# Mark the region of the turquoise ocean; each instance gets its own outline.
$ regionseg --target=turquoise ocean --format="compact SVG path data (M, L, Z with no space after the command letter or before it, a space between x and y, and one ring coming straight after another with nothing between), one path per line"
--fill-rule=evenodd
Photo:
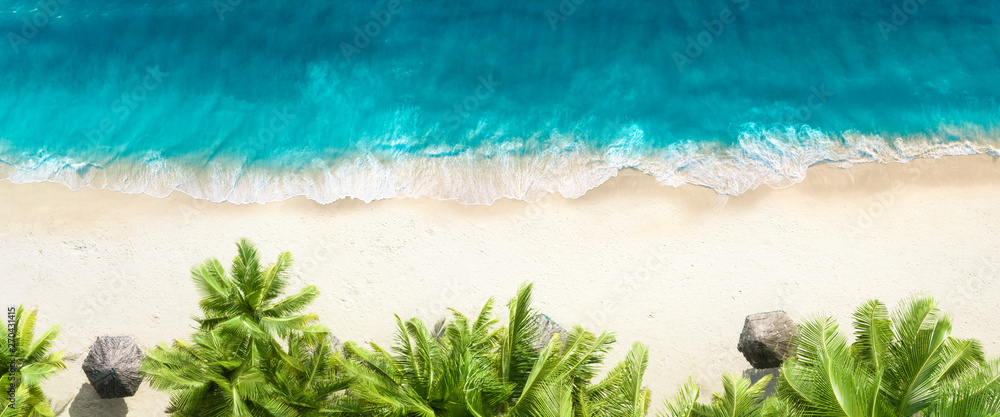
M575 198L628 168L639 169L667 185L696 184L730 196L761 186L783 187L801 181L814 164L894 163L947 155L1000 154L1000 2L989 0L615 0L398 0L382 1L304 0L294 1L206 0L146 1L124 0L11 0L0 8L0 179L21 183L46 181L162 197L176 191L212 201L267 202L302 196L324 203L351 197L364 200L423 196L483 205L505 198L534 201L552 192Z

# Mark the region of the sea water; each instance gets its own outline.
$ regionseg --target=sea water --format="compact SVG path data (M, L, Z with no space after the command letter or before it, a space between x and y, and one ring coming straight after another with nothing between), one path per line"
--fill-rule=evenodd
M209 200L242 203L275 201L301 195L325 203L344 198L375 199L424 196L483 205L501 198L536 200L550 192L576 198L627 168L638 169L669 185L695 184L733 195L764 185L779 187L801 181L809 165L904 162L914 158L998 152L1000 102L1000 2L985 0L496 0L301 0L297 1L199 0L153 1L121 0L12 0L0 12L0 138L0 178L16 182L48 181L162 196L178 191Z

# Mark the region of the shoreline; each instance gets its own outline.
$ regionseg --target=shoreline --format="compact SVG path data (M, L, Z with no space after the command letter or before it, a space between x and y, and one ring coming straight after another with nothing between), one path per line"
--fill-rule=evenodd
M805 127L787 130L747 128L735 143L725 145L712 141L673 144L661 149L650 148L635 125L613 142L598 148L569 136L554 136L545 142L536 140L482 145L446 153L405 153L374 149L333 156L320 153L276 156L273 160L226 154L167 157L153 153L127 156L112 155L64 156L16 151L0 142L0 181L19 183L58 182L76 191L85 188L114 190L129 194L147 194L161 199L180 192L197 199L238 204L270 204L302 197L325 205L352 198L367 202L413 198L427 198L470 205L490 205L505 199L535 202L551 194L575 200L627 170L639 170L665 185L676 187L688 185L710 188L719 194L735 196L764 187L785 188L803 181L809 169L828 164L842 168L873 163L910 163L917 160L957 156L984 155L1000 156L1000 128L977 126L955 127L941 126L937 131L900 137L853 132L827 133Z
M626 170L575 200L551 195L532 203L504 198L486 207L424 197L373 201L341 200L325 205L300 197L274 203L243 205L213 203L176 193L164 198L85 188L75 192L58 183L15 184L0 180L0 267L14 284L0 302L39 307L38 330L59 323L64 329L54 348L67 350L67 368L46 385L56 408L64 401L76 416L103 403L87 396L81 365L89 344L99 335L133 335L145 350L158 342L189 337L198 300L188 269L212 256L227 264L235 254L235 239L246 236L258 243L264 262L272 262L280 251L290 250L297 260L289 292L312 283L322 295L310 307L339 339L392 344L392 312L434 323L450 306L471 314L492 296L502 306L522 281L535 281L536 308L565 327L576 324L617 333L619 341L606 363L615 363L635 340L651 346L646 381L658 405L692 375L706 393L721 389L721 372L750 368L735 347L746 314L783 309L797 320L816 313L832 314L849 333L851 312L866 298L879 298L892 306L913 291L929 291L955 317L954 336L979 338L989 356L1000 355L1000 315L981 307L1000 304L1000 164L994 157L976 154L887 164L873 163L841 168L828 164L812 166L802 182L780 189L761 187L730 198L693 184L674 188L638 171ZM144 385L136 396L114 404L138 415L161 415L166 398Z

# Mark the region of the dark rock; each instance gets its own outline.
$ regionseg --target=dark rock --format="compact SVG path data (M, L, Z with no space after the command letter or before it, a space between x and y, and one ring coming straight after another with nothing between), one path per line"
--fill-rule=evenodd
M104 336L97 339L85 360L82 367L90 382L100 397L104 399L127 397L133 396L143 380L143 376L139 369L144 357L142 350L132 337L116 337Z
M797 331L794 321L783 311L770 312L754 314L747 317L738 345L738 349L755 369L777 368L789 357L792 351L791 343Z

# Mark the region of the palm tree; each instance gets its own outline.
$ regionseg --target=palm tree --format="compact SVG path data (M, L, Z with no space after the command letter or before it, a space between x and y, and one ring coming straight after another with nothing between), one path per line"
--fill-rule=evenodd
M286 252L280 254L276 263L266 268L262 267L257 250L248 240L242 239L238 244L238 253L228 274L218 260L214 258L192 269L192 277L202 297L199 305L205 317L196 319L202 330L226 329L233 334L248 338L255 342L275 345L277 340L295 333L324 333L326 329L315 323L317 315L299 313L320 294L314 285L306 286L298 293L279 300L288 282L288 271L293 262L291 254Z
M289 253L282 253L274 265L262 267L255 247L245 239L238 242L238 254L228 275L218 260L212 259L192 270L193 279L204 298L199 304L205 317L195 318L199 326L190 343L178 340L171 347L163 343L150 350L140 369L148 375L152 388L169 393L171 400L169 412L179 416L287 416L314 415L334 404L333 393L342 388L335 374L328 372L334 363L330 356L326 328L316 323L316 315L299 313L319 294L315 287L309 285L296 294L279 300L286 286L292 259Z
M281 357L270 356L263 367L265 380L280 399L300 417L307 417L337 415L356 415L358 409L355 403L342 394L348 385L348 380L342 376L341 370L337 368L339 352L334 352L328 335L305 334L293 336L288 340L288 356L295 359L300 366L291 368ZM301 373L298 369L306 370Z
M497 360L500 382L512 388L516 399L524 395L532 369L539 359L539 353L535 351L535 346L540 337L537 323L532 319L538 312L531 307L532 301L532 284L524 284L519 287L517 294L508 304L509 313L507 326L499 332L500 342Z
M579 370L557 366L555 375L541 386L541 394L534 397L528 415L539 416L562 415L584 417L642 417L647 415L651 394L650 390L642 386L642 380L648 361L648 350L645 345L636 342L624 359L611 370L606 377L595 384L591 382L595 374L596 369ZM576 326L567 341L571 341L577 338L588 338L596 341L594 334L582 333L582 328ZM581 351L577 352L568 356L579 356ZM524 415L518 412L513 415ZM572 346L572 342L566 344Z
M928 409L926 416L931 417L957 417L961 416L976 417L1000 417L1000 357L992 359L973 369L965 372L953 380L942 385L935 401Z
M310 334L294 337L288 341L288 357L293 358L305 372L289 366L283 358L260 350L258 345L230 335L220 329L195 333L192 344L178 340L171 348L164 343L149 351L141 369L149 376L152 388L171 393L171 404L167 412L179 416L296 416L301 417L345 414L356 415L357 407L341 395L348 382L339 375L328 339Z
M854 313L855 343L849 346L833 318L821 317L810 320L801 325L795 343L795 356L785 363L779 377L778 396L790 409L812 416L869 416L960 415L991 416L1000 414L1000 365L995 361L985 362L979 343L971 339L958 339L949 336L952 326L950 317L940 312L932 298L918 295L908 298L891 314L883 303L873 299L865 303Z
M219 330L197 332L193 336L193 344L178 340L170 348L162 342L148 352L140 369L147 375L153 388L171 394L170 405L166 411L179 417L296 416L294 410L275 397L258 365L265 353L260 350L258 345Z
M723 376L723 392L714 394L710 404L699 404L697 401L700 391L699 387L691 380L681 388L672 400L665 401L664 408L657 413L657 417L751 417L788 416L792 415L779 408L783 405L766 402L762 407L764 390L771 378L769 375L752 384L748 378L726 372Z
M394 349L395 355L375 344L371 344L371 349L364 349L351 342L345 344L346 356L339 365L350 378L349 395L357 400L363 415L386 416L462 416L493 415L485 411L494 409L509 398L511 390L500 382L493 369L492 351L497 335L487 327L495 320L488 319L490 302L474 325L470 325L459 313L455 313L457 319L449 324L442 339L433 338L421 320L413 319L404 322L397 316L397 341Z
M650 392L640 385L647 361L646 347L636 344L624 362L613 369L605 379L592 386L591 381L615 338L610 334L595 335L576 325L564 341L555 336L539 353L532 346L540 336L531 304L531 284L521 285L516 297L509 304L510 313L507 326L495 329L496 319L492 318L493 300L488 301L474 321L456 311L440 337L434 337L419 319L404 321L398 317L396 343L391 353L373 343L369 351L352 343L344 345L348 355L341 365L351 379L349 395L357 400L365 415L386 416L545 416L566 414L581 416L645 416Z
M34 330L36 321L37 309L26 310L23 305L16 309L14 320L14 348L12 352L7 345L0 352L0 362L3 368L0 378L0 391L5 397L13 384L15 393L13 404L5 400L0 411L0 417L37 417L54 415L41 387L41 383L66 367L62 360L63 352L48 353L59 332L58 324L53 326L35 339ZM11 364L17 367L11 375Z
M519 288L517 296L509 303L509 322L507 328L500 331L502 343L499 350L500 379L513 385L513 403L506 412L514 416L543 416L568 413L578 416L642 416L646 414L651 392L641 384L648 361L648 348L635 342L624 360L615 366L603 380L593 383L600 365L616 340L613 334L606 332L596 335L577 325L568 332L565 342L555 334L542 351L536 354L533 347L540 336L534 318L538 312L530 307L532 284L524 284ZM530 367L525 379L521 367Z

